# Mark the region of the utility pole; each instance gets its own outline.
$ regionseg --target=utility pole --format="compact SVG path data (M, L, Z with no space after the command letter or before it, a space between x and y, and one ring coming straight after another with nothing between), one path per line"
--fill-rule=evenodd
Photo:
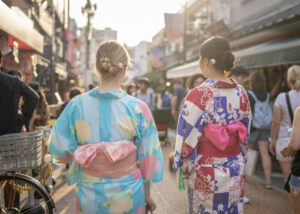
M91 20L94 15L95 12L97 8L97 6L96 4L92 5L90 0L87 0L86 6L82 8L82 13L85 14L86 12L87 16L87 20L86 33L86 69L87 75L85 76L89 77L90 73L90 42L92 35ZM88 79L86 77L86 85L88 81L87 81Z
M87 19L86 34L86 69L89 70L90 53L90 43L91 37L90 39L90 34L92 34L91 25L91 15L89 12L87 15Z
M186 40L187 32L187 0L185 0L184 3L184 28L183 43L183 53L184 65L186 62L186 50L187 48L186 49L187 38Z

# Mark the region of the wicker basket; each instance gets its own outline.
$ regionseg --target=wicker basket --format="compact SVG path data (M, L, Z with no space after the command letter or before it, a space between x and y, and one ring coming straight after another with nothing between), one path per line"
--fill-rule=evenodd
M13 134L9 134L0 136L0 171L17 171L37 168L41 165L42 157L42 141L43 131L36 131L34 132L30 132Z

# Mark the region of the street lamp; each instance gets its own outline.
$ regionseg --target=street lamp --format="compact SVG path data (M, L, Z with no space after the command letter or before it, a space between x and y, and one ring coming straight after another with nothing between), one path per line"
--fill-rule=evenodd
M90 72L89 73L89 69L90 53L89 55L90 49L90 41L92 36L91 19L94 15L94 14L97 9L97 4L94 4L92 5L90 0L87 0L86 4L83 8L82 6L82 14L87 14L87 18L86 35L86 67L87 77ZM86 83L87 81L87 79L86 78Z

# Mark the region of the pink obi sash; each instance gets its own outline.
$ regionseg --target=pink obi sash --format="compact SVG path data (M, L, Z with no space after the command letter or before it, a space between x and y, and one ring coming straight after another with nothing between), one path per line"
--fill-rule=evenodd
M136 147L133 142L124 140L120 141L112 142L103 142L96 144L90 144L81 146L75 150L74 157L76 163L82 166L82 171L96 177L107 178L119 178L126 175L130 174L134 175L135 179L141 177L141 173L139 168L137 166Z
M245 125L240 122L236 122L238 123L226 125L210 124L204 127L203 134L200 139L197 148L197 153L207 157L215 157L222 158L235 156L240 153L240 143L245 143L247 135L247 129Z

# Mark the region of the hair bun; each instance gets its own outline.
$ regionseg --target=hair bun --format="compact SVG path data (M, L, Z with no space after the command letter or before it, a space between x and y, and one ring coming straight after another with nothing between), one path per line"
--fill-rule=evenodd
M223 66L224 70L228 70L227 71L231 70L234 64L234 62L235 58L233 54L230 50L226 50L223 54L221 62L222 64L222 68Z
M106 57L101 57L100 62L100 64L103 70L109 72L110 72L112 65L111 67L110 59Z

